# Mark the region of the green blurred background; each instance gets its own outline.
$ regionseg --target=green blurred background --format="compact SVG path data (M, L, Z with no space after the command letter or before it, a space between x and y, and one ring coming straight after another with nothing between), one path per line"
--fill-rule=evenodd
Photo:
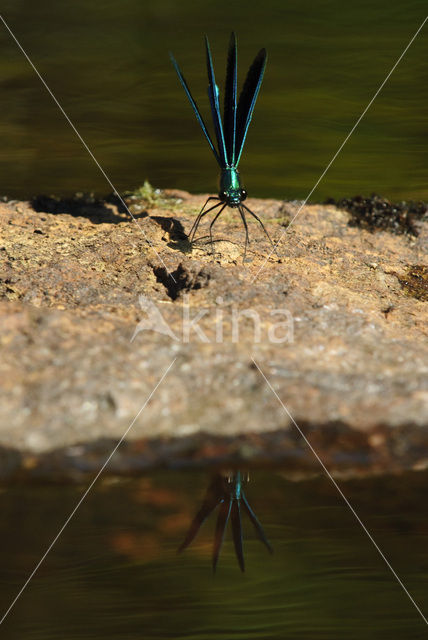
M168 58L168 51L173 50L204 113L209 115L202 34L210 36L220 88L223 81L229 35L233 28L238 34L239 74L240 82L258 49L265 45L269 56L266 74L240 168L251 196L304 199L426 15L425 0L364 0L359 2L284 0L205 0L201 2L162 0L106 0L62 2L53 1L3 0L1 12L118 190L134 189L148 179L156 187L184 188L198 193L217 190L217 168ZM424 28L311 199L315 200L377 191L390 198L428 198L428 27ZM40 193L68 194L78 191L93 191L101 195L111 190L4 27L0 24L1 152L0 159L0 194L21 198Z
M149 640L172 638L199 640L362 640L413 640L425 638L427 627L327 477L292 483L282 469L251 472L246 494L275 550L271 556L257 539L247 518L243 518L246 574L239 571L229 530L215 577L211 569L211 555L216 513L208 520L191 547L180 556L176 552L211 480L208 472L159 472L131 480L105 479L94 488L2 626L0 636L6 640L94 639ZM427 473L415 473L400 477L339 481L342 489L425 614L428 606L428 510L426 498ZM0 565L0 610L2 614L62 525L87 486L6 487L0 495Z

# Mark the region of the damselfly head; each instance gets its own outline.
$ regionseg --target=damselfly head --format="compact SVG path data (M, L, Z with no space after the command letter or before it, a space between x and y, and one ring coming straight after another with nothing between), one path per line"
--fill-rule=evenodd
M223 191L219 192L219 196L220 200L227 204L230 207L237 207L247 198L247 193L245 189L235 190Z

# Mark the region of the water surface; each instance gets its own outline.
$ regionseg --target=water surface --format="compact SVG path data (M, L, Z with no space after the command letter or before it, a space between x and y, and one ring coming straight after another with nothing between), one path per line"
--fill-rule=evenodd
M156 639L173 638L201 640L240 638L331 640L341 639L411 640L426 637L426 626L327 478L323 477L303 482L290 482L282 471L253 471L245 492L275 549L271 556L257 539L248 521L244 518L246 573L239 572L229 531L215 576L210 568L215 517L206 522L194 544L180 556L176 552L200 503L210 479L209 473L160 472L131 480L106 479L94 488L1 628L4 640L18 639ZM410 474L401 478L381 478L340 483L382 550L423 610L428 611L428 511L426 499L427 474ZM84 486L5 486L0 495L1 574L0 607L2 614L82 494Z

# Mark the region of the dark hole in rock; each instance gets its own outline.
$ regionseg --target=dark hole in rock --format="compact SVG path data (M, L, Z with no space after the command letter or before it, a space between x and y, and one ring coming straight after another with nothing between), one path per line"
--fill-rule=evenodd
M211 274L206 266L201 267L197 265L190 267L180 263L175 271L169 273L164 266L155 267L153 270L158 282L161 282L165 286L168 295L172 300L176 300L180 295L184 291L196 290L208 286L209 282L211 278Z

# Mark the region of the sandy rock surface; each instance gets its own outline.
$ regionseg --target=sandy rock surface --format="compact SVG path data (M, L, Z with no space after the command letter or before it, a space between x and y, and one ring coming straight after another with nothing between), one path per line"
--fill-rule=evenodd
M250 223L251 240L243 265L244 232L237 210L226 210L214 228L214 259L207 236L208 224L204 221L193 249L185 237L205 197L171 191L147 201L133 197L127 200L136 222L111 201L43 202L13 202L0 204L0 382L0 475L72 475L97 470L128 427L133 424L109 465L110 472L136 471L157 464L172 466L209 462L269 463L284 459L294 473L319 471L319 464L290 418L290 414L328 467L339 473L391 472L428 466L428 368L426 280L420 277L417 297L412 296L411 274L425 274L428 222L420 222L418 237L369 231L349 225L349 214L331 205L306 205L284 235L276 257L257 223ZM298 203L248 200L276 240L299 209ZM284 405L280 404L255 364L261 368ZM173 361L171 368L144 408L150 394Z

